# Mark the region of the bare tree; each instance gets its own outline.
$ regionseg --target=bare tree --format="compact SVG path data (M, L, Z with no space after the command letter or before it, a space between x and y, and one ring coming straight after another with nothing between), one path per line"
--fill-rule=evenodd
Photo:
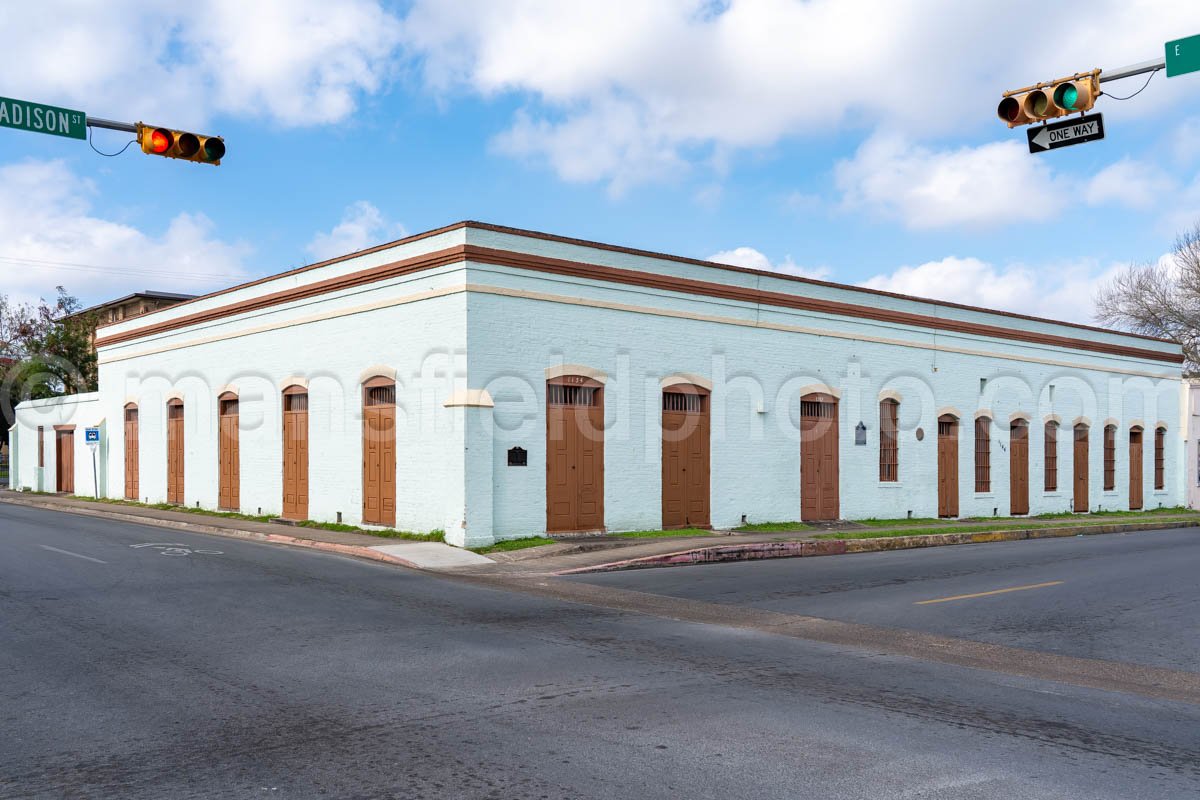
M1186 375L1200 375L1200 222L1194 227L1177 238L1171 254L1171 263L1148 263L1131 265L1098 291L1095 299L1096 318L1100 323L1132 332L1168 339L1181 345L1186 361L1184 368Z

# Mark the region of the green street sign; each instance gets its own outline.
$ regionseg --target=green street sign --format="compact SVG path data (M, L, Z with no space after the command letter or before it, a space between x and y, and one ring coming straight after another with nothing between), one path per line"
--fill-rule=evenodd
M0 126L82 140L86 139L86 116L84 112L8 98L0 97Z
M1165 42L1165 53L1166 76L1171 77L1196 71L1200 71L1200 34L1182 39Z

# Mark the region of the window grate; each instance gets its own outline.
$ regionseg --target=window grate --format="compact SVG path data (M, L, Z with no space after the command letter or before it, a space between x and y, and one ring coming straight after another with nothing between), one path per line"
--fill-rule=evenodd
M898 413L899 403L891 399L880 402L880 442L879 465L879 481L884 482L898 482Z
M220 414L223 416L234 416L239 414L239 400L235 398L220 401Z
M990 492L990 419L982 417L975 420L975 492L980 493Z
M662 410L695 413L704 413L706 397L702 395L677 392L664 392L662 396Z
M386 406L395 405L395 400L396 394L394 385L387 385L383 386L367 387L365 394L365 406Z
M168 419L183 419L184 413L184 408L182 404L175 404L169 405L167 409L168 415Z
M1115 447L1116 426L1109 425L1105 427L1103 444L1104 490L1111 491L1115 489L1115 464L1116 460Z
M285 406L285 411L292 412L308 412L308 395L306 394L290 394L284 396Z
M1154 461L1155 477L1154 488L1161 491L1165 486L1165 430L1162 428L1157 428L1155 432L1154 453Z
M836 405L832 403L828 403L817 401L801 401L801 416L813 418L827 418L831 419L836 418Z
M125 422L129 422L136 423L138 420L138 410L135 408L128 408L124 410L124 418Z
M547 396L549 405L564 406L580 406L589 407L598 405L599 394L596 387L553 384L548 384L547 389Z
M1057 490L1057 445L1058 425L1054 422L1047 422L1045 426L1044 451L1044 462L1045 468L1044 489L1048 492Z
M955 423L951 421L938 421L938 433L940 437L954 437L954 431Z

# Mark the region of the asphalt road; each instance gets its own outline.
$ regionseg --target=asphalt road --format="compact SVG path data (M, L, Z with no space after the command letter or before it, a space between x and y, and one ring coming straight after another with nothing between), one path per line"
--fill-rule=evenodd
M1190 798L1200 794L1200 706L826 644L762 631L586 605L315 553L0 504L0 797L807 798L945 798L949 799ZM647 589L657 577L679 586L722 569L692 568L621 575ZM813 559L833 571L852 557ZM979 550L979 563L1017 543Z
M588 583L895 628L917 630L1066 655L1200 671L1200 531L1187 529L1119 535L1104 535L860 554L851 556L745 562L663 570L643 570L584 576Z

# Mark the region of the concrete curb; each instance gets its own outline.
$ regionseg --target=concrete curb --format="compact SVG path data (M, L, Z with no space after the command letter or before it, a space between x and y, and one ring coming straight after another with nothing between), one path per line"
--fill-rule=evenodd
M734 544L699 548L557 571L553 575L565 575L765 559L809 557L982 543L1149 531L1200 527L1200 520L1176 520L1159 522L1037 528L855 539L832 539Z
M271 534L206 525L198 522L166 520L112 511L74 507L66 507L57 504L9 498L0 498L0 502L86 516L120 520L132 523L192 532L197 532L230 538L298 547L328 552L423 570L421 566L399 557L365 547L324 542L281 534Z

